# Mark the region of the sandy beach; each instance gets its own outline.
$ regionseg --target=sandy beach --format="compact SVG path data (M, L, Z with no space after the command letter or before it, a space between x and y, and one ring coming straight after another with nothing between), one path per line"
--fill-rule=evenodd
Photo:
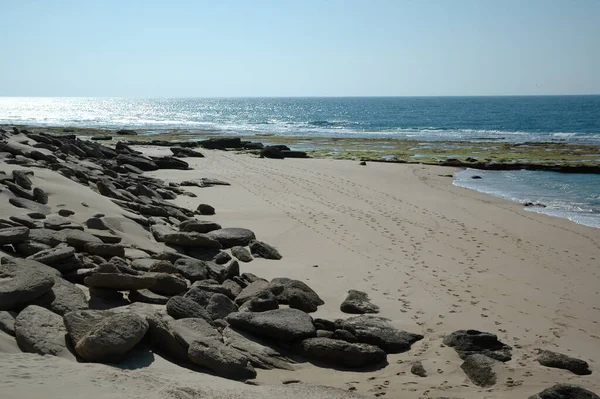
M207 177L225 180L232 185L207 188L189 187L199 198L180 196L174 202L194 210L199 201L214 205L217 215L202 217L228 227L247 227L279 250L284 259L276 262L257 258L240 266L243 270L269 279L284 276L304 281L326 302L312 316L333 319L348 317L339 308L349 289L364 290L396 328L426 336L405 353L388 355L388 366L376 370L356 372L319 367L307 362L296 365L295 370L258 370L257 387L205 375L195 377L188 371L156 357L145 366L119 372L106 366L87 364L76 377L72 361L24 354L8 354L17 351L5 336L0 346L1 396L5 398L34 398L42 392L55 392L57 397L78 397L68 384L86 389L86 397L103 398L122 392L125 397L187 398L206 397L200 386L210 387L212 397L278 397L350 397L339 390L327 396L321 391L312 392L300 384L280 385L294 380L310 386L324 385L370 397L409 398L499 398L528 397L558 382L571 383L599 392L600 383L597 377L600 354L600 307L598 301L600 246L600 230L524 210L522 206L451 185L455 169L442 167L376 163L359 166L358 162L311 159L263 159L233 152L201 150L206 158L189 158L191 171L160 170L146 174L171 182ZM497 334L500 340L513 347L512 360L499 367L497 385L483 389L472 384L460 368L462 361L453 349L441 344L445 335L460 329L475 329ZM588 361L593 375L578 376L568 371L543 367L535 359L536 349L554 350ZM76 206L87 194L86 188L78 194L73 190L61 193L61 179L47 183L54 191L54 201ZM197 386L198 391L157 391L152 388L165 383L181 386ZM412 362L421 360L428 377L417 377L410 372ZM169 155L168 148L140 147L147 155ZM110 200L97 204L100 210L116 212ZM136 241L133 226L129 240Z

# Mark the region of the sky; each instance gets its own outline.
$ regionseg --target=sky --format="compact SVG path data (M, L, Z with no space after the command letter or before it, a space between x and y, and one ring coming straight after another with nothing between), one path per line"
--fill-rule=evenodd
M270 96L403 96L600 94L600 0L244 0L201 1L197 0L0 0L0 96L251 97Z

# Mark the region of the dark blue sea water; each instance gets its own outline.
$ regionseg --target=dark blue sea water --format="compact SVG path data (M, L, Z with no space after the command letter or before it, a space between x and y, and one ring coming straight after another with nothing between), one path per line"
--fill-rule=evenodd
M196 131L210 130L231 134L317 135L331 137L386 137L425 140L492 140L517 142L528 141L563 141L583 143L600 143L600 96L540 96L534 97L434 97L410 98L406 97L332 98L267 98L201 99L187 98L169 99L81 98L0 98L0 123L118 128L124 127L161 132L170 129L186 129Z
M533 97L435 97L410 98L406 97L332 98L228 98L217 99L185 98L163 99L89 98L16 98L0 97L0 124L24 124L42 126L100 127L113 129L130 128L150 134L160 134L175 128L192 132L231 135L284 135L338 137L380 137L434 141L557 142L600 145L600 96L537 96ZM548 172L478 172L484 179L470 180L470 170L458 175L455 184L519 202L543 202L547 207L530 209L569 219L589 226L600 227L600 175L564 175ZM597 146L592 152L599 153Z

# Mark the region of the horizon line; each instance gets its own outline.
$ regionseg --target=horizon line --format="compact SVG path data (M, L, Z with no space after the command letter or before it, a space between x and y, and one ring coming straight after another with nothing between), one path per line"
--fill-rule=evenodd
M48 95L35 96L23 95L0 95L0 98L103 98L126 99L295 99L338 98L475 98L508 97L564 97L587 96L600 96L600 93L584 93L582 94L495 94L473 95L325 95L321 96L317 95L300 95L278 96L110 96L106 95L98 96L70 96L58 95L54 96Z

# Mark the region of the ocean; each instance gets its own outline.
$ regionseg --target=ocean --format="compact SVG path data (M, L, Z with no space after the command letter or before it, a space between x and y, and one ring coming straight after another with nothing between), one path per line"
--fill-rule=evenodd
M113 129L130 128L156 135L177 129L193 132L229 135L265 135L344 137L377 137L432 141L554 142L570 144L600 144L600 96L460 97L375 97L325 98L178 98L168 99L88 98L54 98L0 97L0 124L20 124L42 126L92 127ZM600 175L565 175L549 172L477 172L483 179L471 179L468 170L457 175L455 184L518 202L541 202L547 207L532 207L527 209L570 219L577 223L600 228Z

